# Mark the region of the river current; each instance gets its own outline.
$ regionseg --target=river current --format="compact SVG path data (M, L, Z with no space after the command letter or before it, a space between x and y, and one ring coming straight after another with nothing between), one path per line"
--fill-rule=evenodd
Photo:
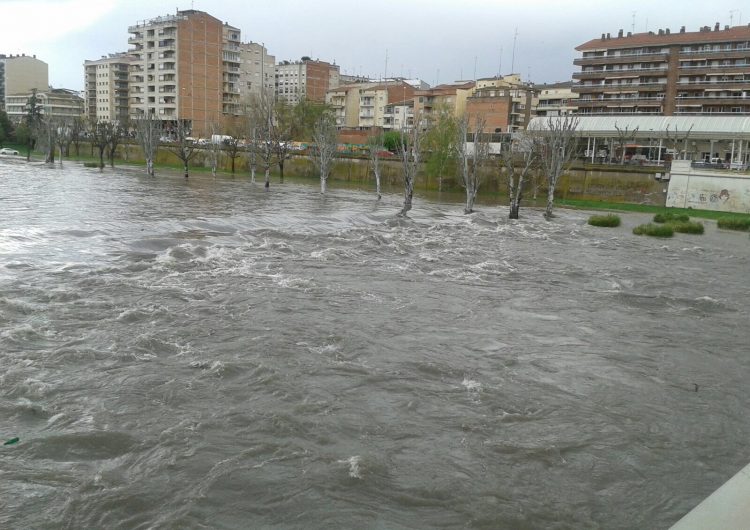
M93 170L68 163L62 168L0 160L0 437L20 441L0 448L0 527L5 529L406 528L667 528L750 461L749 244L747 235L719 231L709 220L705 235L660 240L632 235L631 228L646 217L628 213L619 229L588 227L586 212L557 210L558 217L547 223L538 210L522 209L522 220L508 221L506 206L482 206L476 215L463 216L461 205L417 200L409 218L398 218L400 197L394 193L377 202L372 191L335 189L322 197L313 185L273 183L269 192L247 180L159 175L152 179L135 170Z

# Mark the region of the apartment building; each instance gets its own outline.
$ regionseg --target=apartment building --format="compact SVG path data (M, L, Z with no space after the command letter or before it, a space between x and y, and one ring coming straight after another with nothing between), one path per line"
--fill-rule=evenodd
M123 122L128 119L129 113L129 70L132 57L125 52L106 55L98 60L88 60L84 62L84 89L85 113L88 118L95 121L110 122Z
M668 29L634 34L620 30L615 38L606 33L575 48L582 55L573 62L582 69L572 76L580 82L572 89L580 95L577 105L581 115L613 115L628 114L651 115L740 115L750 113L750 26L721 27L717 22L714 27L704 26L699 31L687 32L684 26L676 33Z
M416 90L414 95L415 99L413 111L415 115L419 116L421 120L429 120L432 115L441 108L449 109L456 117L462 116L467 109L467 105L468 99L474 91L477 84L473 81L467 81L451 84L443 84L430 88Z
M84 100L76 91L65 89L48 89L44 91L36 91L37 104L42 116L48 119L55 119L65 121L70 121L75 118L80 118L84 116L85 110ZM6 111L10 120L16 123L21 122L27 114L27 105L34 91L6 96Z
M129 27L132 61L130 71L129 87L131 118L149 113L167 122L167 128L177 120L181 120L188 125L193 135L207 135L213 123L221 123L239 111L240 97L241 34L239 30L202 11L194 10L178 10L175 15L167 15L140 22Z
M305 56L299 62L284 61L276 65L276 98L294 105L303 99L313 102L322 103L326 101L327 91L340 85L340 66L323 61L313 60Z
M537 95L537 103L532 113L539 117L552 116L562 116L576 113L578 94L573 92L572 88L574 83L571 81L559 83L534 85L534 90Z
M337 126L341 129L353 129L366 130L374 128L383 128L386 122L387 107L395 102L404 102L412 99L416 92L413 86L403 81L393 81L379 83L361 83L344 86L328 90L325 102L333 109Z
M6 96L31 93L32 90L43 91L48 90L49 84L48 65L34 56L20 55L10 55L0 54L0 109L6 108Z
M537 93L532 85L523 82L518 74L512 74L507 76L478 79L476 89L466 101L466 113L472 116L483 116L485 120L485 131L492 133L513 133L526 128L533 115L533 110L538 103ZM470 128L475 128L473 119Z
M249 96L259 96L264 90L267 95L273 96L275 92L276 80L276 65L274 55L269 55L267 49L261 44L251 42L240 44L240 75L239 84L241 92L241 99L247 100Z

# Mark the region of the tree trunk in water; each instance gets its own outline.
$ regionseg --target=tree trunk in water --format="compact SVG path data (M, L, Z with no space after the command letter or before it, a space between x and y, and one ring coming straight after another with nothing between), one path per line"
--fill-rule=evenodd
M280 172L280 182L283 183L284 181L284 161L282 160L278 162L278 164Z
M327 179L322 177L321 176L320 183L320 190L321 194L325 194L326 190L326 185Z
M464 213L467 214L473 213L473 206L475 201L475 197L476 193L471 189L471 186L467 186L466 191L466 202L465 206Z
M255 183L256 181L256 170L255 166L252 166L251 169L251 183Z
M270 167L266 167L265 170L265 188L268 189L270 188Z
M232 158L231 161L231 172L234 176L235 172L235 158Z
M184 165L184 176L186 179L189 178L188 165L186 162Z
M519 219L519 215L520 203L514 199L511 202L510 206L509 219Z
M379 172L375 172L376 182L376 188L377 200L381 200L381 181Z
M554 198L554 189L551 185L548 193L546 209L544 214L545 218L549 219L553 217L552 211Z

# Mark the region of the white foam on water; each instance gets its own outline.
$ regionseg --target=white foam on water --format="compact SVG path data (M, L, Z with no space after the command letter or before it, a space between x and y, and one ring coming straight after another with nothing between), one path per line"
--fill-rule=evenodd
M349 475L351 478L362 479L362 471L360 467L361 457L356 455L345 460L341 460L337 461L337 463L349 465Z
M469 379L468 377L464 377L462 384L466 389L466 390L471 392L476 391L477 392L481 390L481 383L477 381Z

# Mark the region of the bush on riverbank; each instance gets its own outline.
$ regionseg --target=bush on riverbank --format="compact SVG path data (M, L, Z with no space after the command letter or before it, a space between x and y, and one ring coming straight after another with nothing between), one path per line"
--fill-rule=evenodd
M638 226L633 229L633 234L638 235L646 235L654 237L660 237L665 238L672 237L674 233L673 227L669 224L657 224L649 223L647 224L643 224Z
M621 225L621 220L619 216L612 214L608 214L606 215L592 215L588 220L588 224L593 226L602 227L617 227Z
M718 228L731 230L744 231L750 231L750 218L732 218L727 217L718 219L717 224Z
M667 213L660 213L655 215L653 219L653 223L662 223L677 222L682 223L689 222L690 220L689 216L685 214L678 214L669 212Z

